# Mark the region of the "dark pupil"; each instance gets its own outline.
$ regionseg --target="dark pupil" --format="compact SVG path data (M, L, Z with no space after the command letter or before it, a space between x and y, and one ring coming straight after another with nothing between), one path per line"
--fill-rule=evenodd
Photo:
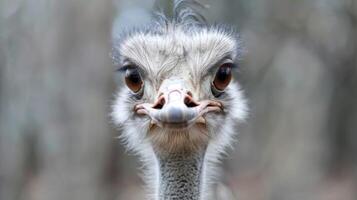
M225 81L228 77L230 73L231 70L230 67L221 67L218 71L216 75L216 79L219 81Z
M139 83L141 82L141 78L139 72L135 70L131 70L128 72L128 76L127 76L130 81L135 84L135 83Z

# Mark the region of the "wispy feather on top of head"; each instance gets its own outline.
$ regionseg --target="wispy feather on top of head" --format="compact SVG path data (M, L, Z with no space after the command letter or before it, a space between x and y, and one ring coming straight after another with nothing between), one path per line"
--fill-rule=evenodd
M185 25L201 25L206 24L206 20L204 16L197 11L196 9L201 8L205 8L205 6L197 1L195 0L176 0L174 1L173 14L173 19L174 23Z
M158 26L160 27L164 27L170 25L175 26L179 26L184 28L188 28L198 26L207 26L207 24L206 20L204 16L198 12L198 9L202 9L207 7L208 6L202 4L199 2L195 0L173 0L173 3L172 10L169 10L169 12L172 12L172 16L168 18L168 14L164 12L162 7L160 7L157 3L156 10L159 10L154 13L154 15L155 19Z
M204 16L198 11L204 9L208 8L210 6L202 4L196 0L171 0L171 8L166 9L166 13L162 7L162 5L168 5L166 4L162 4L161 0L156 0L155 10L153 14L153 18L151 22L147 24L136 27L135 26L128 29L122 30L113 37L113 43L112 50L111 54L114 66L119 67L122 62L119 50L120 45L123 41L132 36L137 34L160 35L164 35L171 31L176 29L180 29L188 34L195 33L201 30L215 30L219 32L223 32L228 35L235 38L239 45L237 45L237 53L239 54L242 52L239 35L238 35L233 27L228 25L222 24L214 24L212 25L208 24Z

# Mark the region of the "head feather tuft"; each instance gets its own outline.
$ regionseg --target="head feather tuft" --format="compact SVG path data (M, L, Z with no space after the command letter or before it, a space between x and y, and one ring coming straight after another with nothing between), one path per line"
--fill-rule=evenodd
M176 0L174 1L173 12L173 21L179 24L191 26L194 25L202 25L207 23L205 17L197 11L197 9L207 7L195 0Z

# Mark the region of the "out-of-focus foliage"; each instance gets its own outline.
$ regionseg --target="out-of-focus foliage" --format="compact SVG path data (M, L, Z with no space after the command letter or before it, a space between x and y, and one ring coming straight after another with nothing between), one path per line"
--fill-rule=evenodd
M118 134L111 125L108 115L113 94L115 90L114 71L110 58L112 27L114 23L115 32L132 24L145 23L149 16L147 12L155 1L133 1L39 0L0 0L0 200L24 199L29 200L65 199L78 200L116 199L131 200L142 199L141 182L137 175L139 164L133 156L127 154L115 138ZM357 200L357 4L357 0L223 0L219 1L205 0L201 2L210 6L204 12L210 22L221 22L234 25L240 33L245 49L236 79L241 83L249 100L250 116L246 123L240 126L238 141L235 150L231 150L224 163L222 178L239 200L292 200L296 199L331 200ZM163 7L170 7L166 1L160 1Z

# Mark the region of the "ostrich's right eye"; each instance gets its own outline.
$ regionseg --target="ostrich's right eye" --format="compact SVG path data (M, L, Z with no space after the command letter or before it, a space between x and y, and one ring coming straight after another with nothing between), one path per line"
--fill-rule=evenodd
M131 90L135 93L139 92L143 85L143 82L140 74L138 70L139 69L133 68L128 68L125 73L125 82L129 89Z

